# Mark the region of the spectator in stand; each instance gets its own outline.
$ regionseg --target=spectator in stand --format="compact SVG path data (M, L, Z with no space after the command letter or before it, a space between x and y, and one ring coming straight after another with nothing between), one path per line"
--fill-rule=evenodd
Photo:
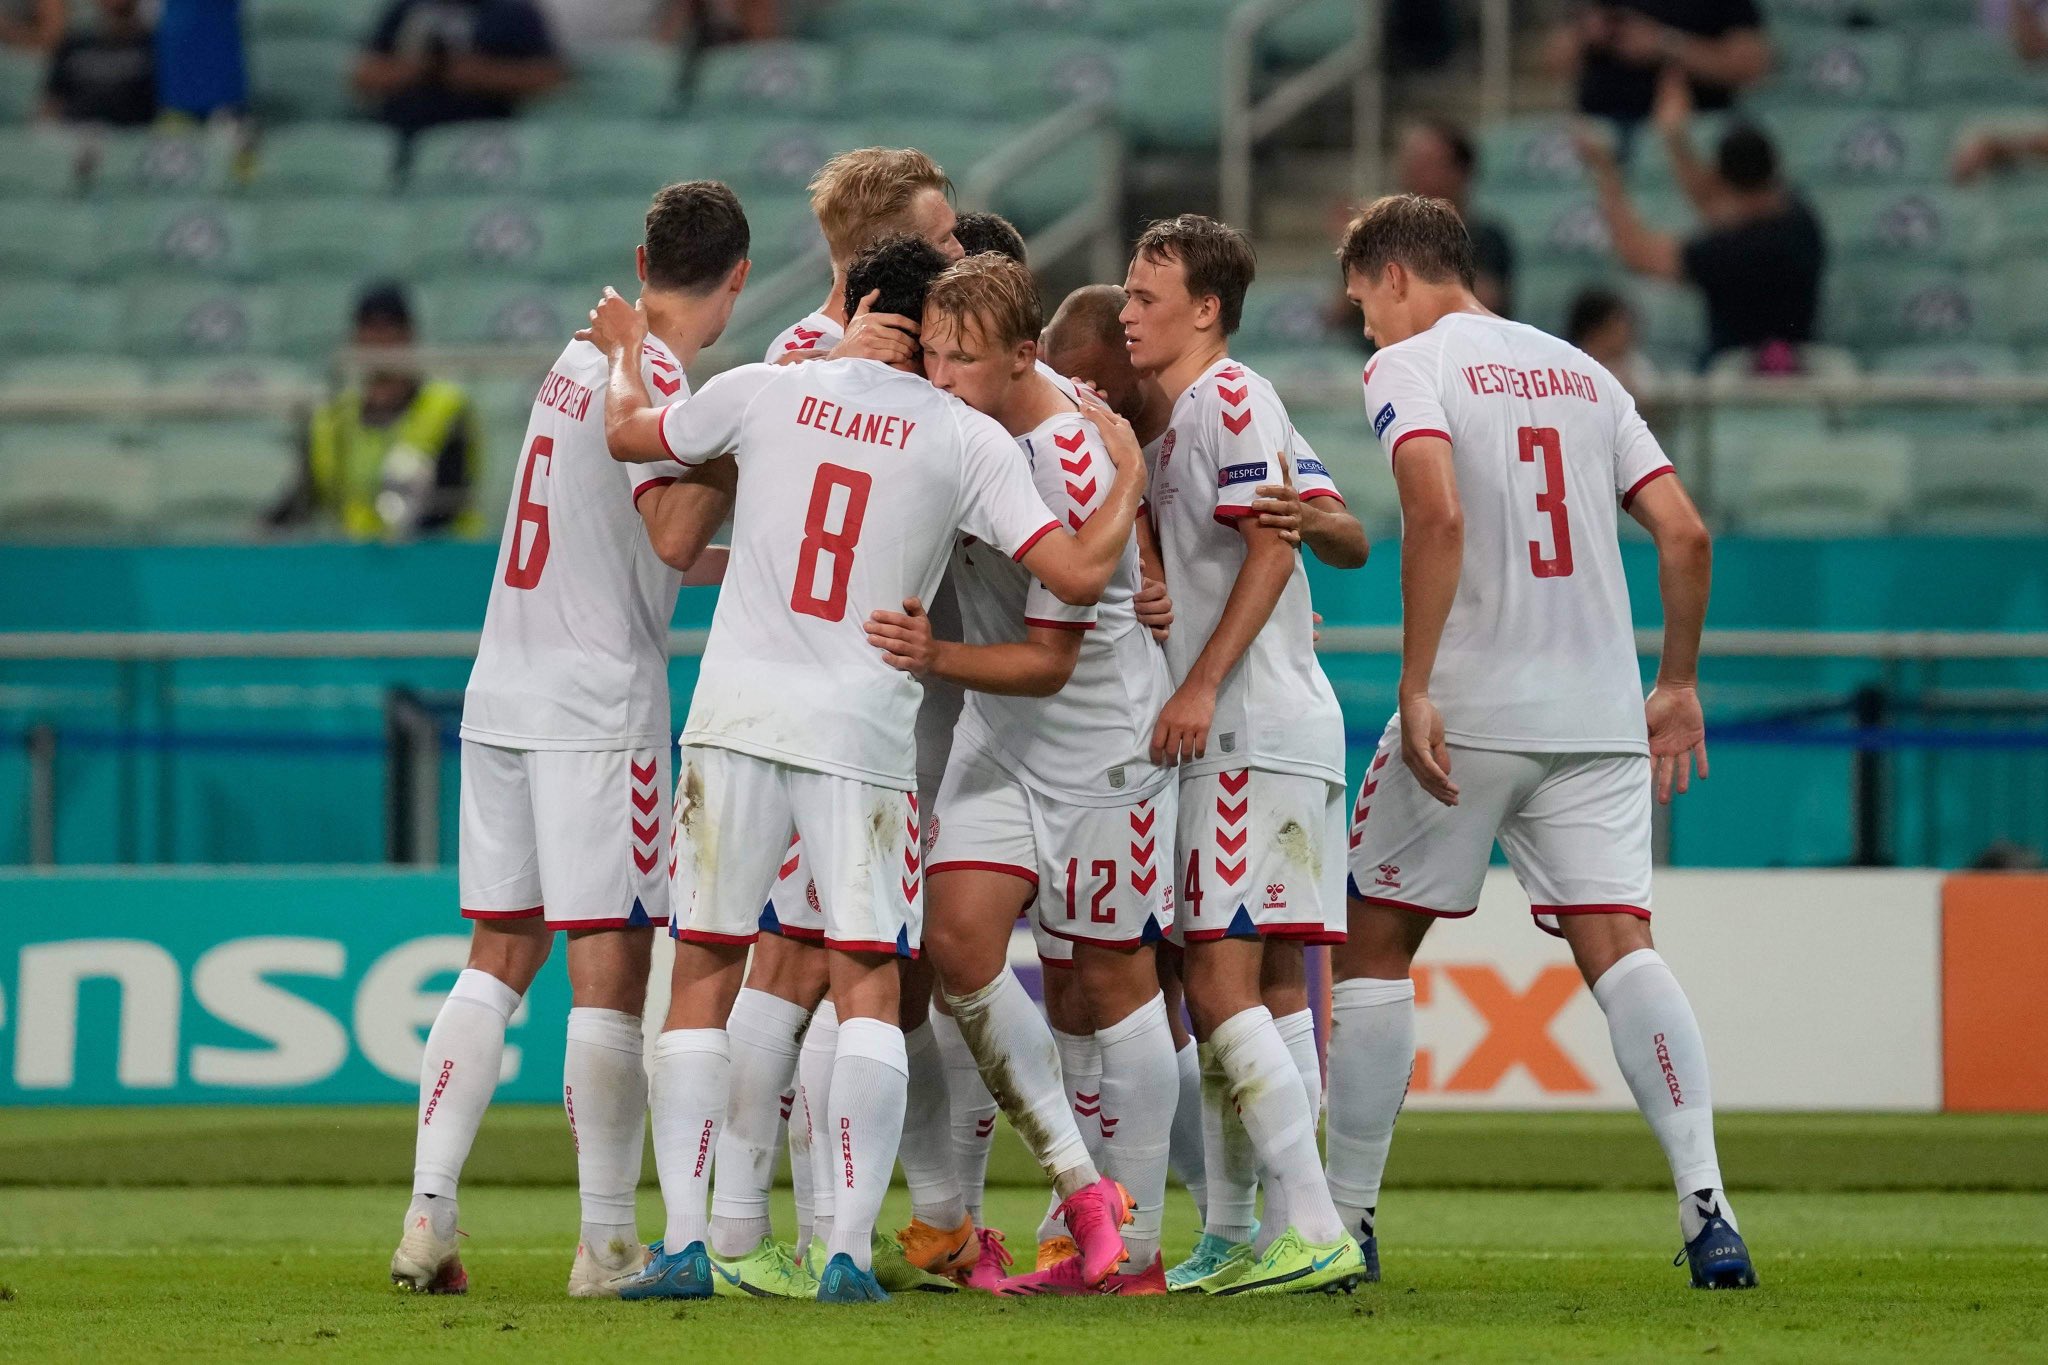
M1404 131L1398 149L1396 170L1400 191L1449 201L1464 221L1473 245L1477 272L1474 294L1488 309L1503 316L1512 316L1512 286L1515 264L1511 238L1497 222L1471 213L1468 202L1477 167L1477 154L1470 136L1459 125L1445 120L1425 119L1411 123Z
M67 28L53 50L47 71L42 110L45 117L67 123L131 127L149 124L157 114L156 69L152 32L141 16L138 0L98 0L99 23L87 29Z
M471 504L480 447L477 423L469 397L454 383L422 379L402 360L368 373L362 389L346 391L315 412L304 440L305 466L299 483L266 518L272 526L300 525L319 519L335 523L350 539L403 539L425 533L473 534L481 525ZM354 317L354 345L364 348L409 347L414 338L410 309L402 287L388 283L371 287L358 301Z
M691 0L540 0L552 37L572 57L584 49L609 47L650 39L663 46L676 47L687 30L692 6Z
M1552 34L1546 53L1559 76L1576 82L1576 105L1581 113L1614 121L1622 130L1622 156L1627 157L1634 130L1652 111L1660 75L1672 69L1683 73L1691 84L1694 104L1713 111L1731 106L1738 92L1760 81L1769 71L1772 55L1756 0L1602 0L1578 4L1572 16Z
M1992 14L2003 9L2000 26L2008 35L2018 56L2027 63L2048 63L2048 5L2042 0L2003 0L2003 5L1989 4L1985 9Z
M1601 209L1621 263L1633 272L1661 280L1690 282L1702 291L1708 316L1709 355L1736 348L1760 350L1773 370L1796 362L1796 348L1814 340L1827 247L1816 215L1780 178L1778 153L1768 137L1753 127L1738 125L1722 136L1712 168L1696 158L1689 141L1691 102L1688 82L1672 72L1659 85L1656 118L1676 177L1704 226L1688 240L1644 225L1631 202L1612 148L1596 136L1581 136L1580 151L1596 181Z
M522 101L547 93L567 77L544 18L532 0L394 0L377 25L355 69L354 84L359 94L377 103L380 117L406 136L442 123L512 117Z
M36 51L50 51L63 35L67 18L65 0L0 0L0 46Z
M1654 367L1638 346L1636 319L1632 309L1619 292L1605 286L1595 285L1583 289L1574 299L1569 308L1565 339L1605 366L1628 392L1639 397L1643 382L1654 378Z
M219 114L239 115L247 106L247 76L241 25L241 0L161 0L156 31L158 102L164 112L202 121Z
M1952 176L1960 184L1969 184L1989 174L2011 170L2030 160L2048 160L2048 125L2031 131L1988 131L1971 133L1959 145L1952 162Z

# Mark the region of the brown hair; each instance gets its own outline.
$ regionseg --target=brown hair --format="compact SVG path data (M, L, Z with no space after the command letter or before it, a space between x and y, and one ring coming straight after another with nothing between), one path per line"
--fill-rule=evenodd
M1136 255L1155 263L1177 262L1182 266L1188 293L1195 298L1211 294L1219 300L1221 330L1227 335L1235 332L1240 324L1244 298L1256 274L1256 256L1244 232L1203 215L1184 213L1172 219L1152 222L1137 240Z
M988 252L953 263L932 285L925 299L926 315L942 311L964 322L971 318L981 326L983 339L1007 347L1025 341L1037 342L1043 326L1042 306L1035 281L1025 267L1000 253Z
M1385 196L1366 206L1347 226L1338 255L1340 268L1347 276L1355 272L1369 279L1377 279L1389 263L1398 263L1421 280L1442 284L1455 279L1469 289L1475 283L1476 269L1472 240L1455 207L1446 200L1407 194Z
M844 262L881 237L906 225L903 220L912 202L925 189L936 189L950 196L953 186L946 174L929 156L919 150L870 147L847 151L827 161L809 184L811 203L834 261Z
M664 186L654 197L644 221L648 285L655 288L703 293L724 282L750 248L750 227L737 196L725 185L715 181L691 181Z

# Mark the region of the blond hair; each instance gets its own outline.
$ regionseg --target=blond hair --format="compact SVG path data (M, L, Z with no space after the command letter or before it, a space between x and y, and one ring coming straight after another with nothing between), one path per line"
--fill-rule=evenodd
M982 340L1006 347L1025 341L1037 342L1043 326L1042 306L1037 286L1028 268L1002 254L990 252L968 257L949 266L932 284L925 298L925 314L947 313L964 323L971 319L978 324Z
M920 150L871 147L848 151L830 159L809 183L811 206L819 222L834 262L844 263L878 239L905 226L908 209L921 192L933 188L950 196L953 184L936 162Z

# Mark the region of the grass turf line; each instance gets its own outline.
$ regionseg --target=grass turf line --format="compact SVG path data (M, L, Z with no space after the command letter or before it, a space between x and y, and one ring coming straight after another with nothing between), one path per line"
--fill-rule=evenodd
M406 1296L384 1282L406 1195L402 1187L159 1189L10 1189L0 1208L0 1360L208 1359L433 1360L667 1357L706 1348L727 1359L822 1360L854 1365L971 1349L980 1358L1029 1362L1269 1360L1280 1340L1291 1357L1528 1362L1719 1355L1755 1361L2038 1360L2048 1328L2048 1196L2037 1194L1751 1194L1737 1201L1766 1283L1752 1294L1697 1294L1668 1262L1676 1240L1671 1199L1660 1193L1392 1191L1382 1209L1387 1280L1351 1298L1010 1302L979 1296L908 1296L876 1309L728 1300L689 1305L573 1302L562 1296L578 1211L573 1189L471 1187L461 1201L474 1291L461 1299ZM988 1211L1024 1256L1045 1200L1036 1190L992 1190ZM1192 1207L1178 1192L1169 1198L1169 1246L1182 1247L1194 1236ZM643 1197L640 1225L651 1234L660 1224L658 1198ZM900 1190L891 1198L890 1220L908 1216Z
M412 1106L253 1107L13 1108L0 1128L0 1186L386 1185L411 1170L414 1118ZM1850 1115L1723 1114L1716 1121L1722 1162L1736 1190L2048 1190L2048 1115ZM1412 1112L1403 1116L1388 1168L1389 1187L1458 1189L1662 1190L1669 1179L1661 1154L1634 1112L1562 1114ZM466 1176L471 1183L552 1187L575 1183L573 1156L561 1111L554 1106L499 1106L487 1116ZM1038 1172L1008 1129L1001 1126L990 1175L992 1184L1037 1185ZM653 1183L651 1145L643 1180Z

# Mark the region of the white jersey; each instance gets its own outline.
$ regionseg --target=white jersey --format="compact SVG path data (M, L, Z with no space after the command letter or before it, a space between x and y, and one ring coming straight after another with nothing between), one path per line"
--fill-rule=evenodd
M1150 507L1176 617L1164 649L1174 683L1184 681L1217 626L1246 554L1237 519L1250 515L1259 485L1282 483L1283 462L1291 462L1295 487L1302 498L1340 497L1323 466L1292 426L1270 383L1226 356L1177 396L1169 425L1154 447ZM1220 687L1204 758L1181 765L1183 777L1244 768L1302 774L1343 785L1345 749L1341 710L1313 649L1313 616L1306 572L1298 558L1274 611Z
M642 492L675 479L674 466L617 463L608 452L603 419L608 363L604 353L588 342L572 342L555 362L536 396L521 452L477 657L467 686L460 734L467 740L516 749L597 750L666 746L670 727L667 637L681 579L654 554L635 504ZM651 392L672 398L689 396L686 376L668 349L650 337L643 350L642 375Z
M764 362L775 363L781 356L812 350L829 350L844 338L844 329L841 324L820 313L812 313L778 334L769 345L764 356Z
M1364 371L1365 409L1391 460L1411 437L1433 435L1449 440L1466 533L1459 583L1429 686L1451 743L1514 751L1647 753L1643 692L1616 532L1617 507L1672 467L1629 395L1608 371L1580 350L1529 326L1480 314L1449 314L1427 331L1380 352Z
M956 530L1018 556L1058 529L1002 427L916 376L872 361L847 359L790 366L749 365L721 374L694 398L663 410L660 432L671 456L693 466L731 451L740 463L731 553L683 740L898 789L915 789L914 723L922 688L909 675L890 668L865 636L864 621L876 609L898 610L906 596L929 600L943 575Z
M969 539L954 554L953 573L966 643L977 645L1022 641L1029 626L1085 631L1076 667L1064 688L1046 699L970 692L959 725L958 742L984 752L1026 786L1074 805L1128 805L1164 787L1172 773L1151 763L1147 754L1152 730L1170 692L1163 655L1136 619L1133 600L1141 585L1135 538L1095 607L1065 605L1015 561ZM1102 505L1111 481L1109 457L1095 430L1075 410L1057 414L1017 441L1047 508L1075 531Z

